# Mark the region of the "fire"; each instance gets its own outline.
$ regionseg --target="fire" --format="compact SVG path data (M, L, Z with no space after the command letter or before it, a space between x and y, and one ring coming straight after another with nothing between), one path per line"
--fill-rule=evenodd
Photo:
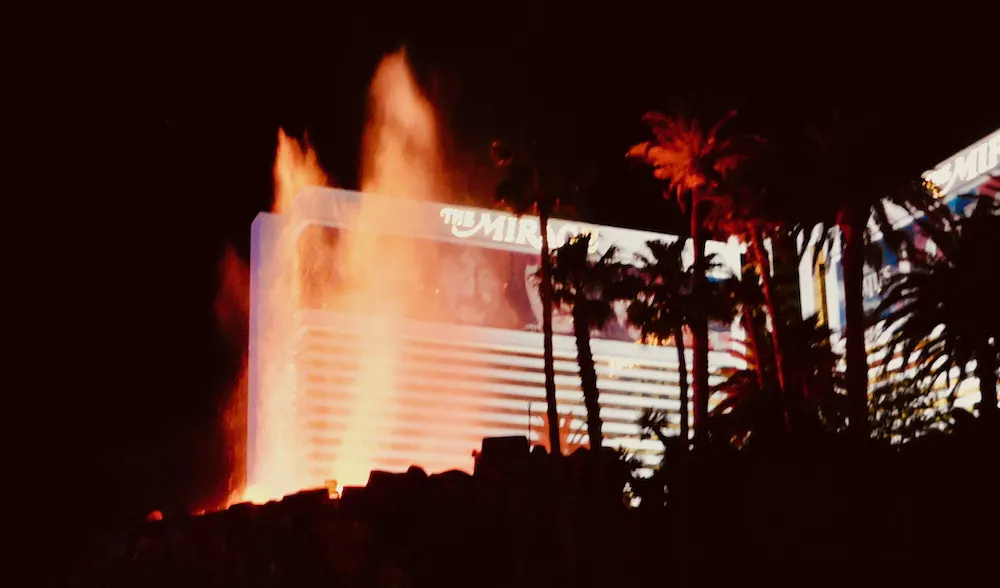
M348 307L360 309L367 303L378 309L361 335L363 348L372 351L363 353L356 383L358 394L351 419L344 433L334 469L337 480L348 485L365 484L380 439L385 438L396 419L393 410L397 377L402 377L395 327L418 289L417 260L413 250L399 245L376 242L380 224L392 214L384 201L365 200L355 221L356 229L347 245L346 274L360 281L359 287L351 289L351 295L359 297ZM440 166L435 114L414 80L402 52L383 58L371 83L369 101L369 121L364 138L361 188L363 192L403 198L428 199L441 196L445 186Z
M234 487L229 502L275 500L304 488L322 487L334 478L339 486L365 484L381 441L399 423L394 411L398 378L402 376L399 345L395 333L404 313L420 303L419 255L412 248L378 239L378 226L389 213L384 202L364 199L350 231L345 231L336 251L320 234L290 230L282 236L277 263L282 273L262 299L267 319L253 333L260 356L260 396L249 409L251 425L247 442L253 445L252 463L246 464L246 489ZM415 199L440 199L449 190L441 161L435 113L413 77L402 51L383 58L370 85L369 119L363 143L361 191ZM301 388L292 348L299 300L305 288L322 299L322 308L338 308L368 315L361 343L363 349L346 427L342 432L333 468L322 477L306 465L311 446L302 429L298 412ZM288 226L298 227L294 199L304 187L329 185L329 179L318 164L316 153L309 145L301 145L283 132L279 132L275 168L275 195L272 210L289 218ZM247 322L247 304L231 297L221 297L216 311L221 323ZM242 281L245 292L246 266L229 253L223 265L226 284ZM316 260L335 258L344 283L335 291ZM233 398L246 398L246 357ZM245 405L232 401L232 414L247 414Z
M219 266L220 284L214 308L219 327L232 349L239 350L239 364L232 388L223 410L223 428L227 445L230 474L227 484L228 503L232 503L234 496L238 500L243 492L243 480L246 474L245 452L246 448L247 378L247 322L249 311L249 268L232 247L227 247Z
M294 355L290 346L295 326L294 315L295 307L303 288L313 277L309 267L301 266L296 232L292 229L281 236L276 263L280 271L264 294L261 303L269 310L254 334L261 357L259 374L263 392L243 414L245 420L249 410L254 427L247 427L247 443L253 444L253 462L246 464L246 488L234 488L230 503L242 500L256 502L278 499L297 490L315 485L306 463L306 446L297 415L297 407L300 393ZM295 226L294 198L306 186L327 186L328 178L319 165L315 151L308 144L302 145L279 130L274 176L274 200L271 211L289 215L292 221L289 226ZM239 384L246 386L245 376ZM245 388L236 392L246 395Z
M303 147L294 139L287 136L284 131L279 129L277 154L274 169L274 177L275 191L272 212L279 213L286 213L292 210L292 202L300 190L308 186L328 186L328 177L319 165L316 153L308 143Z
M370 87L369 118L364 140L364 154L362 168L362 192L433 201L443 197L442 191L447 189L446 179L442 170L435 112L420 90L410 71L403 52L398 52L383 59L374 76Z

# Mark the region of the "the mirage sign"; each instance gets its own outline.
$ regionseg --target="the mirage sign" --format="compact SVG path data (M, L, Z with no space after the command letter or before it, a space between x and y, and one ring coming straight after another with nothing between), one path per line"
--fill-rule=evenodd
M482 211L452 207L445 207L440 210L440 215L445 225L449 227L452 235L462 239L477 237L481 239L520 245L528 245L537 250L541 250L541 236L538 218L525 216L520 217L497 211ZM575 223L553 219L550 223L549 232L552 248L559 247L573 237L585 233L592 235L591 248L592 252L598 251L598 228L579 225Z
M946 195L950 195L952 191L982 176L995 171L1000 171L1000 128L988 137L939 164L935 169L924 173L923 177L934 184Z

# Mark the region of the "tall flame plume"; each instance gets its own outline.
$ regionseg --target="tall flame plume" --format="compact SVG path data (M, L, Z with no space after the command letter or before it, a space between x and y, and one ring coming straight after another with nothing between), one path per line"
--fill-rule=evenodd
M254 406L246 407L246 359L236 384L226 421L234 423L251 411L255 424L247 441L255 446L253 462L246 464L246 487L233 482L229 502L275 500L304 488L319 487L332 478L346 486L366 483L380 440L400 424L394 409L398 379L405 377L395 332L409 305L420 305L418 261L412 248L377 240L379 225L391 212L383 200L364 199L336 251L317 234L289 232L280 238L277 261L280 273L261 301L268 309L255 337L261 350L260 397ZM425 200L441 198L448 188L441 159L435 114L413 77L403 51L383 58L370 85L369 116L363 143L361 185L362 192ZM320 476L306 466L310 444L301 428L299 414L302 393L292 344L297 301L305 288L321 296L323 307L334 306L366 316L366 328L360 333L362 352L347 427L341 431L338 453L331 471ZM280 132L274 170L275 190L272 211L290 217L289 227L299 226L294 199L306 186L328 186L330 181L319 165L315 150ZM224 290L247 286L247 266L229 252L222 266ZM247 322L247 305L229 294L221 297L216 311L221 323L232 326L234 314ZM344 281L336 291L311 260L327 258L333 255ZM236 453L242 451L237 425L228 426Z

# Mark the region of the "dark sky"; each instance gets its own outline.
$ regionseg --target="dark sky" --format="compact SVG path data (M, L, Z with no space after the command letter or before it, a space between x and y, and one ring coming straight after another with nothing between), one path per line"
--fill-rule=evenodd
M76 50L67 50L66 66L52 77L59 129L48 151L55 161L58 202L71 212L50 230L56 237L43 254L66 262L34 268L47 285L40 298L60 309L57 319L75 326L39 335L36 344L74 350L49 377L56 392L47 396L63 439L52 446L67 476L96 475L87 508L98 512L116 502L129 512L190 504L220 488L218 418L228 366L212 317L216 264L227 242L247 251L250 221L269 204L276 134L280 125L296 136L307 129L325 168L345 186L355 186L367 83L382 55L405 44L420 78L454 136L455 151L481 158L491 138L524 121L545 118L577 150L600 167L606 192L589 212L602 222L639 224L663 211L645 170L629 171L622 158L627 146L646 137L638 118L649 108L667 108L679 98L709 116L734 107L760 125L793 126L811 113L838 107L875 112L905 132L878 137L888 151L911 154L917 172L1000 127L995 84L987 75L988 41L924 36L914 21L890 27L850 15L699 14L692 10L614 14L524 10L512 4L493 3L429 15L375 6L367 16L336 14L164 14L138 28L92 36Z

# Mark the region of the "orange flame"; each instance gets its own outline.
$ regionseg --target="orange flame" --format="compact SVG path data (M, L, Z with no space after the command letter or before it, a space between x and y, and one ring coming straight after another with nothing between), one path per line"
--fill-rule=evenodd
M361 336L362 354L356 381L357 392L350 420L343 433L332 474L342 484L353 485L366 483L377 451L399 419L395 410L398 381L405 377L401 366L399 344L395 335L407 305L417 304L414 293L419 291L419 260L412 247L377 241L380 225L392 215L391 204L380 200L365 199L354 221L354 229L345 245L344 274L352 284L348 309L378 309L370 315ZM362 165L362 191L387 196L420 199L441 198L446 187L440 161L435 113L413 78L402 51L385 57L379 65L370 87L369 120L364 139Z
M362 191L389 196L427 200L438 200L446 195L441 192L448 189L442 167L435 112L420 90L407 64L405 53L401 51L383 58L370 86L369 119L364 139L364 154L362 166Z
M260 396L250 409L256 418L254 463L247 464L247 486L241 495L243 500L258 502L281 498L300 489L316 485L309 473L306 458L307 448L298 415L299 384L292 346L292 335L295 329L294 310L303 287L310 279L310 273L300 265L299 252L295 231L286 231L279 239L275 261L278 273L263 294L264 318L255 335L261 356L258 371ZM326 186L328 177L319 166L315 151L307 144L303 146L280 130L274 170L275 196L272 211L292 217L296 215L292 200L307 186ZM297 225L293 217L288 226Z
M274 170L275 193L272 208L272 212L281 214L291 212L293 200L303 188L310 186L328 186L328 177L319 165L316 153L306 139L304 148L294 139L287 136L283 129L279 129L278 138L278 145Z
M242 495L246 471L245 455L247 427L247 356L245 351L247 346L247 322L249 310L249 268L232 247L227 247L219 265L220 285L214 307L217 322L232 349L239 350L239 366L232 388L223 410L223 430L227 446L227 458L230 468L230 475L227 482L228 504Z
M282 235L276 259L281 275L264 295L268 318L255 335L261 348L260 397L253 409L257 421L254 433L255 461L247 466L247 488L234 487L229 502L275 500L304 488L319 487L334 477L340 485L365 484L380 444L399 422L394 410L398 380L403 377L395 332L407 305L419 305L418 257L410 247L385 243L377 239L381 222L390 213L385 202L365 199L337 252L316 233ZM361 335L363 347L348 424L342 433L334 465L324 478L317 478L305 464L310 445L301 430L297 369L291 347L295 306L304 287L322 297L324 308L329 300L356 313L366 313L366 328ZM382 59L370 86L369 120L364 139L362 163L362 191L388 196L435 200L447 195L448 186L441 161L435 113L414 80L402 51ZM280 130L274 171L275 187L274 212L295 216L294 199L305 186L329 184L312 147L301 145ZM216 306L220 324L247 324L246 300L230 296ZM337 292L328 287L315 260L337 255L338 269L347 283ZM241 288L246 291L246 267L228 253L223 265L226 284L242 279ZM246 416L245 402L231 401L231 422ZM245 364L232 397L246 399L246 378ZM424 464L452 467L456 464ZM391 276L391 285L381 278Z

